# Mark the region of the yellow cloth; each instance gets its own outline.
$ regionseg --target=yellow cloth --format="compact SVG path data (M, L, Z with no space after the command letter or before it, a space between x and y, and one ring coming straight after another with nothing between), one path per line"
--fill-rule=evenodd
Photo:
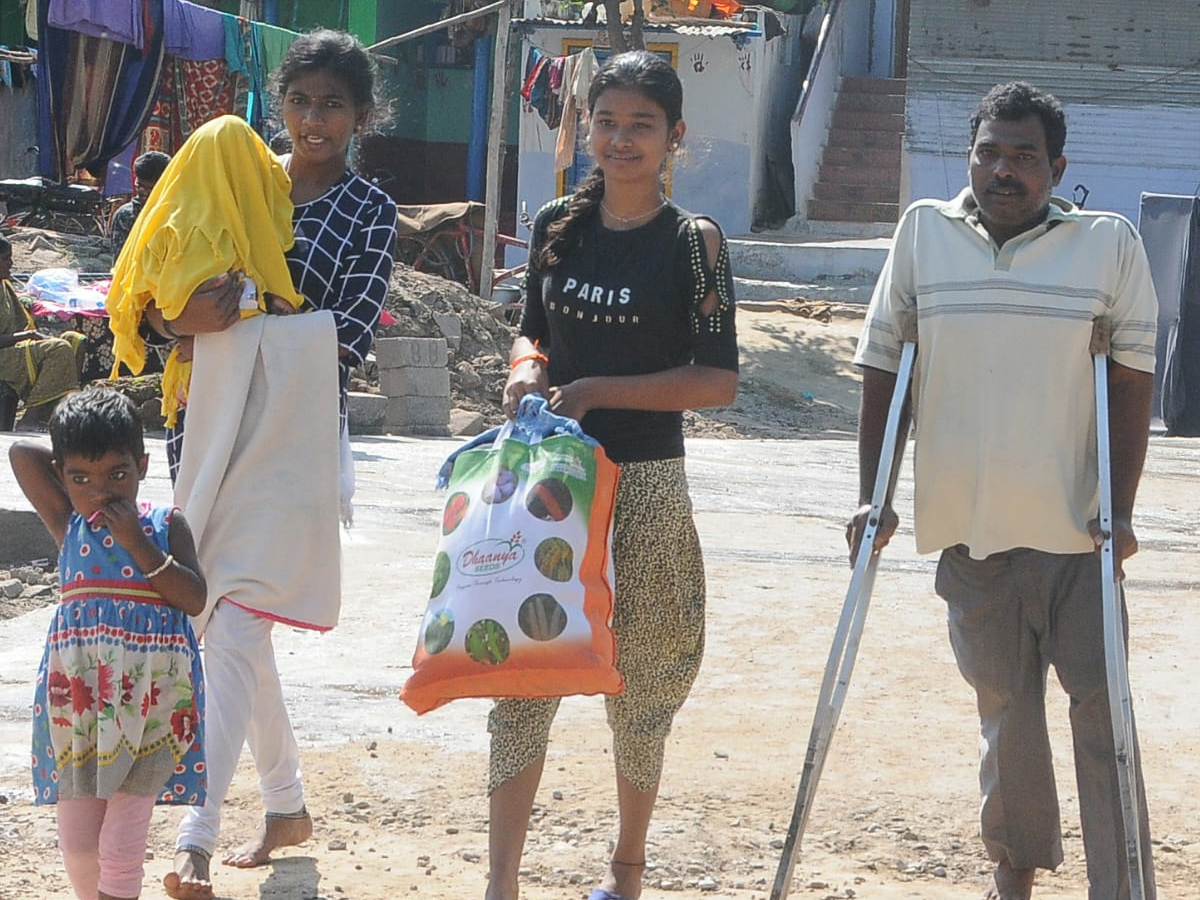
M293 285L284 254L293 244L291 182L281 163L244 120L227 114L198 127L171 160L140 213L116 262L106 305L114 338L114 377L122 363L137 375L145 363L145 344L137 331L146 305L153 300L167 321L179 317L193 291L205 280L231 270L243 272L258 286L257 309L242 309L243 319L266 311L264 293L276 294L298 308L304 301ZM180 400L186 396L190 368L179 362L174 350L163 371L163 412L168 425L173 425Z

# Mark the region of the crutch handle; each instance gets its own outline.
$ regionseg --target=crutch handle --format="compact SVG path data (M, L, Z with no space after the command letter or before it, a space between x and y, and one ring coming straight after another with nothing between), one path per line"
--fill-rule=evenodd
M1110 320L1105 317L1098 317L1093 320L1093 325L1089 348L1089 354L1093 356L1108 356L1111 348L1112 325Z
M918 314L915 306L901 311L895 315L896 328L898 336L902 343L911 343L916 344L918 340Z

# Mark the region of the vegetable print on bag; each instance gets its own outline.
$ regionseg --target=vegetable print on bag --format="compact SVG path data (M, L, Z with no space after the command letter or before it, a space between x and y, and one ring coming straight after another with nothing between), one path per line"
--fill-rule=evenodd
M413 660L414 671L401 692L401 699L420 714L459 697L550 697L574 694L619 694L624 686L615 666L615 640L611 628L613 604L611 546L613 513L619 469L574 421L550 413L541 395L525 397L515 420L472 441L446 460L438 485L450 489L443 511L430 596Z

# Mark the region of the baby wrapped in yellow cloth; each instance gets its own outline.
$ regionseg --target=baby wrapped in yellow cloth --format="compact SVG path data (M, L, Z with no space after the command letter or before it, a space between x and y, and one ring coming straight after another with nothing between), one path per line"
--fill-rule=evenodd
M145 345L138 331L145 307L153 300L167 322L180 316L195 288L208 279L230 271L243 272L257 289L255 306L242 309L242 318L267 312L266 293L278 296L297 309L304 301L293 285L284 254L294 243L290 178L279 161L246 121L228 114L204 124L191 135L169 163L141 211L115 264L107 305L114 342L114 378L121 363L138 375L145 364ZM163 414L169 427L174 425L181 402L186 400L191 364L179 362L177 347L169 356L162 378Z

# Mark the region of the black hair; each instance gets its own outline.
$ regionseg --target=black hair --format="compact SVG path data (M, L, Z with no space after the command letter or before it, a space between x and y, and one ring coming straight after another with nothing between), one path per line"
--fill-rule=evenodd
M375 67L366 50L356 37L345 32L321 28L301 35L289 47L273 77L274 86L280 96L286 93L289 83L300 75L326 70L344 79L349 87L354 104L365 110L373 110L381 105L375 95Z
M161 177L170 160L170 156L160 151L148 151L138 156L134 161L133 166L134 173L139 180L144 181L157 182Z
M12 245L9 239L5 236L0 233L0 251L8 250L10 253L12 249Z
M618 89L634 91L663 108L669 132L682 120L683 93L680 79L672 67L663 57L645 50L635 50L613 56L592 80L587 99L587 108L590 117L598 99L608 89ZM568 199L566 213L548 226L544 246L530 258L533 271L542 271L557 264L575 243L579 228L595 214L604 195L604 177L601 169L597 166Z
M69 455L82 455L94 460L111 451L128 452L139 461L145 453L143 428L136 406L129 397L109 387L97 385L66 395L58 404L48 422L53 458L61 465Z
M1059 159L1063 154L1067 133L1064 110L1060 101L1051 94L1040 90L1025 82L1017 81L994 86L981 100L970 120L970 148L974 146L980 124L985 120L1016 121L1035 114L1042 122L1048 156L1051 161Z

